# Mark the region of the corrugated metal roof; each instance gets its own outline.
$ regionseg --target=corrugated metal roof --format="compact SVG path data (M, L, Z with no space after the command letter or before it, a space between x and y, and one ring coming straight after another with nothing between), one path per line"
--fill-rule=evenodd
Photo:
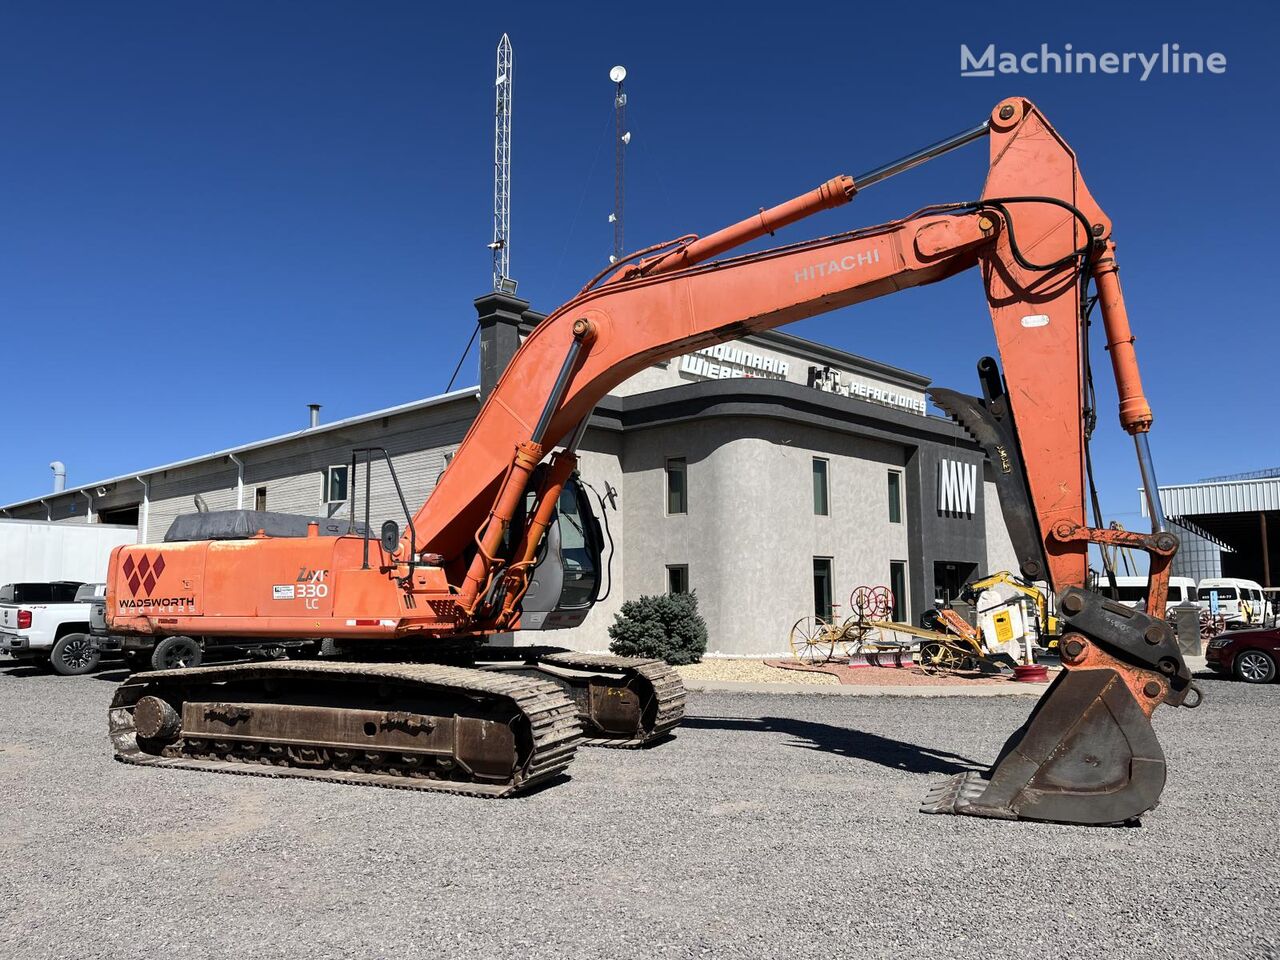
M69 486L62 491L51 491L39 496L1 506L0 510L15 509L102 486L149 476L165 471L241 454L283 442L354 426L384 417L425 409L467 396L479 396L480 386L472 386L428 398L374 411L227 449L76 486Z
M1243 513L1280 510L1280 478L1261 478L1261 479L1207 482L1159 487L1161 502L1167 516L1172 517L1232 513ZM1140 487L1139 493L1142 515L1148 516L1145 498Z

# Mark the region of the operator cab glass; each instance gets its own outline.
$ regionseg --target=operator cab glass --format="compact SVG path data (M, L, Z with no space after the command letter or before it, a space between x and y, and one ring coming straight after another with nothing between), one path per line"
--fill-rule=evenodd
M554 520L548 530L532 575L530 586L521 604L521 629L552 629L576 626L583 621L598 596L601 580L603 537L585 488L575 474L565 486L558 501Z
M563 608L588 607L594 602L599 584L599 545L593 545L588 534L589 525L594 522L589 503L580 497L581 487L577 484L568 484L561 494L557 509L560 538L561 562L564 578L558 607Z

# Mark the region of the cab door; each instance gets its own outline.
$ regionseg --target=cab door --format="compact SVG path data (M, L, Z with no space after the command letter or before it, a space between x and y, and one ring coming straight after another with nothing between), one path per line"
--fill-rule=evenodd
M576 473L561 491L554 521L548 529L541 557L533 569L529 588L521 605L521 629L558 629L576 626L582 622L597 599L601 582L601 560L603 549L603 537L588 494Z

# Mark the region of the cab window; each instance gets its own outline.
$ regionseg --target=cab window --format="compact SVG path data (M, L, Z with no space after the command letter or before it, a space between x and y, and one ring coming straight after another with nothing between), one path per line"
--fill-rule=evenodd
M579 500L578 489L575 484L566 484L559 499L558 508L561 553L564 572L564 583L558 607L571 608L589 605L595 598L599 582L597 567L598 554L594 546L592 536L588 531Z

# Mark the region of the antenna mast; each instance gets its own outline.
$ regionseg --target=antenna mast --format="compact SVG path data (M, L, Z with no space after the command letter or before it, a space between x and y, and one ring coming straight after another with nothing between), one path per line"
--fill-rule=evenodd
M630 142L631 136L625 125L625 110L627 98L623 88L623 82L627 74L625 67L619 65L612 68L609 74L610 80L615 83L615 196L614 209L609 218L609 222L613 224L614 240L611 262L617 262L624 254L623 212L624 208L624 148Z
M512 50L508 35L504 33L497 47L495 91L494 203L493 210L493 241L489 244L493 258L493 290L515 294L516 282L510 278L511 121L512 105L513 73Z

